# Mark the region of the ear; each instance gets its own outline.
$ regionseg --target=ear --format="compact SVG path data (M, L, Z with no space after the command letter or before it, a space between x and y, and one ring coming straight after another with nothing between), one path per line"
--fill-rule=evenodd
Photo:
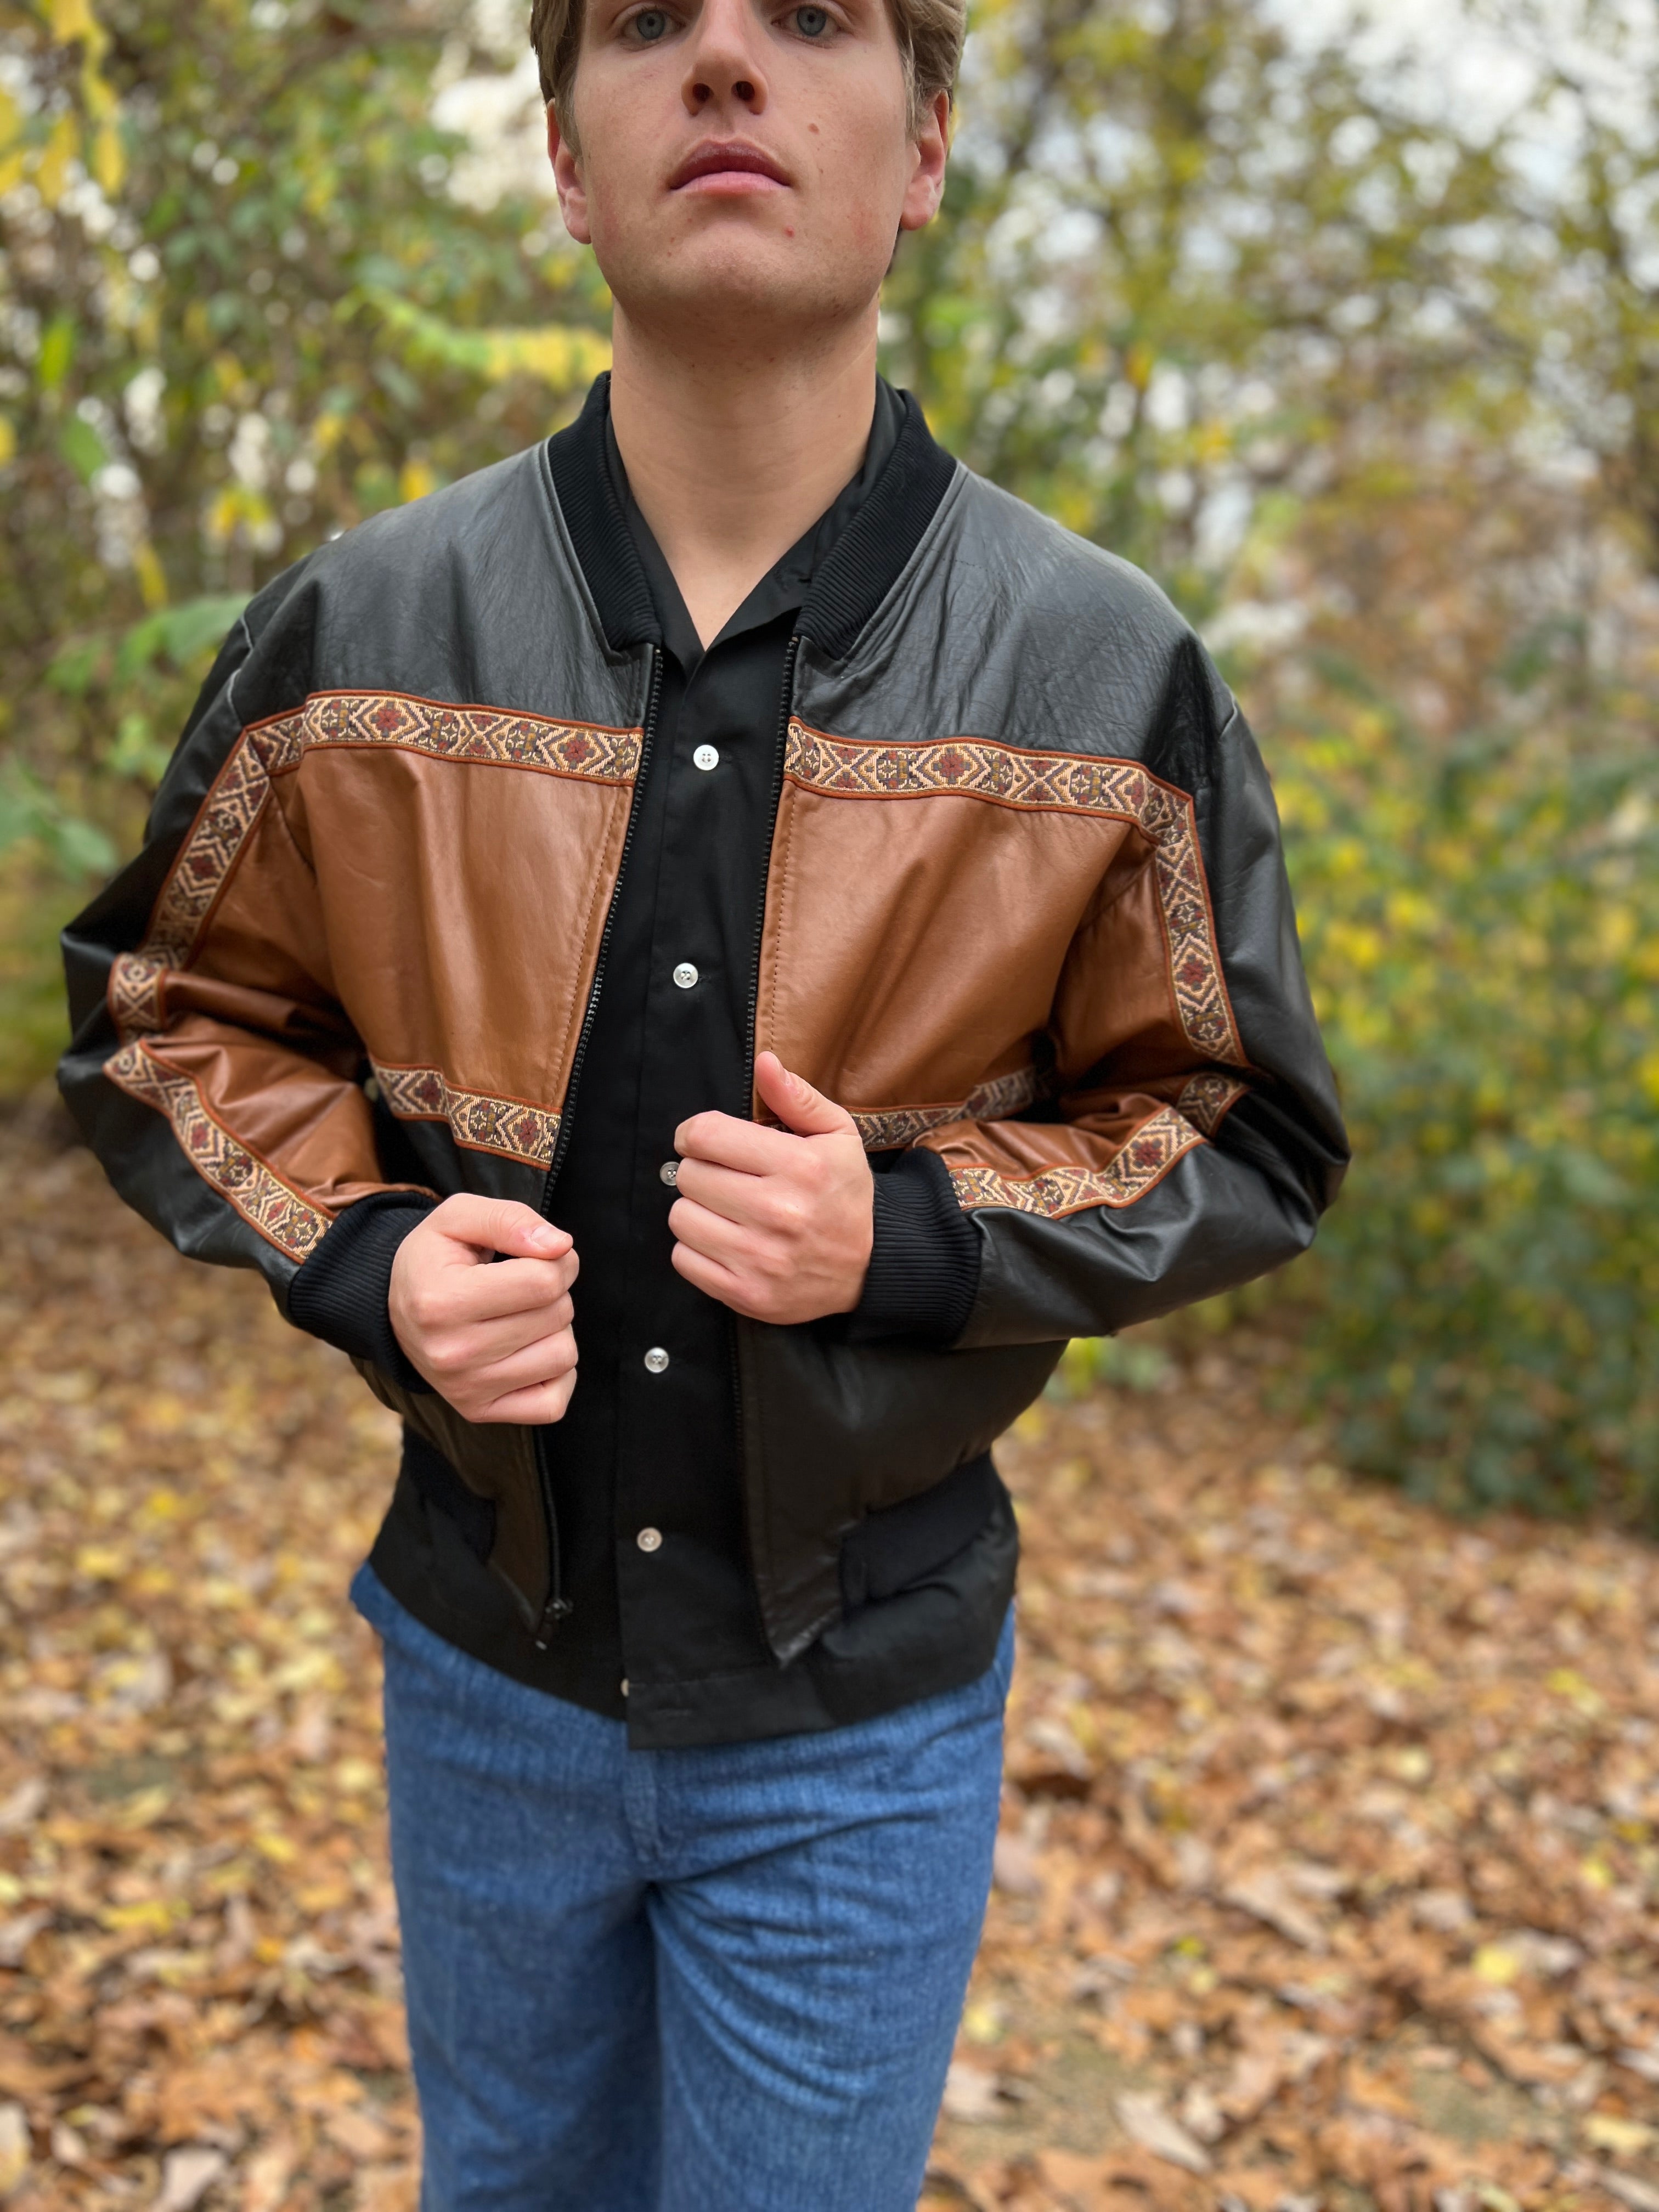
M576 243L592 245L586 198L577 156L568 138L562 131L552 102L546 108L547 140L548 150L562 217L567 231Z
M915 230L925 227L936 216L942 198L950 141L951 103L950 94L940 90L930 103L915 139L915 164L905 194L900 221L901 230Z

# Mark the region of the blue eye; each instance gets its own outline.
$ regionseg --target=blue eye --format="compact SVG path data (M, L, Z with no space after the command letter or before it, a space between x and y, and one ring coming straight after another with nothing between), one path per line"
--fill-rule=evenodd
M802 36L811 39L819 39L830 27L830 19L826 9L820 7L809 5L796 9L793 13L796 27Z
M665 36L669 27L669 19L665 12L659 9L649 9L643 11L633 20L632 29L644 43L655 43Z

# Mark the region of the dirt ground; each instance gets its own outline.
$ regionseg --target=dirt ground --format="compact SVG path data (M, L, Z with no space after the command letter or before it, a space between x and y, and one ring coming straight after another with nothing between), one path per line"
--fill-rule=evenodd
M1310 1429L1263 1412L1249 1364L1227 1346L1174 1364L1128 1361L1138 1383L1042 1403L1000 1449L1026 1539L999 1876L924 2204L1059 2212L1150 2206L1253 2212L1512 2212L1516 2206L1659 2212L1659 1561L1632 1537L1497 1520L1468 1528L1345 1479ZM0 2199L17 2212L125 2203L163 2212L399 2212L414 2205L417 2130L399 2010L397 1936L385 1856L374 1642L343 1597L392 1480L394 1428L341 1358L285 1328L258 1282L183 1262L110 1196L93 1164L37 1127L0 1138Z

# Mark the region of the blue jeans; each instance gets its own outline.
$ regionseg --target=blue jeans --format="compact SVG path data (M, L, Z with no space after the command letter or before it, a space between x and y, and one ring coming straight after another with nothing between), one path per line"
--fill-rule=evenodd
M364 1566L351 1595L383 1640L393 1870L401 1918L411 2049L425 2130L423 2212L914 2212L989 1886L1000 1786L1003 1708L1013 1659L1012 1613L991 1669L969 1686L831 1732L695 1749L629 1751L623 1725L517 1683L460 1652L414 1620Z

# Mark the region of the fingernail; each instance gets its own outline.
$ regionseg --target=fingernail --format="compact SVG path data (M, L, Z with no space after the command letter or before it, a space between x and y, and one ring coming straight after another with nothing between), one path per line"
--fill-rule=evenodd
M536 1249L550 1252L562 1247L564 1241L563 1233L550 1224L543 1224L533 1231L530 1241Z

